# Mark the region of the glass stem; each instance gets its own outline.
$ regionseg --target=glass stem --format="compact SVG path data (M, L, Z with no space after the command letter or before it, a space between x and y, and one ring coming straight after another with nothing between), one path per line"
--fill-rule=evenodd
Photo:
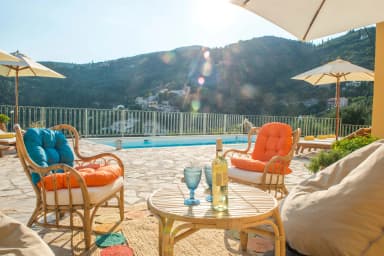
M194 189L191 189L190 192L190 199L194 199L192 200L196 199L194 197Z

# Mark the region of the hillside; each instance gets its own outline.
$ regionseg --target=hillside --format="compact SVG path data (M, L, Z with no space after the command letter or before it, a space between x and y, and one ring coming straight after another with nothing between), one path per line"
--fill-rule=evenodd
M20 77L20 105L53 106L100 108L109 108L121 104L133 108L135 97L152 95L165 88L176 90L188 86L191 92L184 98L163 94L162 98L177 106L181 111L191 111L191 101L198 102L196 111L203 112L241 113L256 114L289 115L319 113L326 109L325 99L334 96L334 86L314 87L304 82L289 79L295 75L340 57L367 68L373 69L375 28L363 29L351 32L318 45L273 37L263 37L232 44L222 48L214 48L210 49L200 46L183 47L167 52L158 52L96 63L80 64L49 62L41 63L67 76L67 79L36 78ZM14 79L0 77L0 104L14 104ZM371 85L363 84L343 91L342 97L372 96ZM199 83L199 78L204 78L204 83ZM205 52L209 51L209 56Z

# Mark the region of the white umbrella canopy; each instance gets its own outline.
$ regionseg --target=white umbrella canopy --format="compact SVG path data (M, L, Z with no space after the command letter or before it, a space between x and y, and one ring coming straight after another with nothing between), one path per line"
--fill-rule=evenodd
M14 122L18 123L18 81L18 77L23 76L51 77L52 78L66 78L62 75L36 62L27 56L17 51L11 54L19 60L17 61L0 61L0 75L7 77L15 77L15 111Z
M351 81L374 81L374 72L370 70L353 64L347 61L341 59L337 59L321 66L310 70L295 76L291 79L301 80L305 81L313 85L322 85L327 84L336 83L336 132L335 130L336 139L338 138L339 128L339 120L340 98L340 82Z
M20 60L16 57L0 49L0 61L16 61L16 62Z
M319 67L315 68L293 77L291 78L298 80L303 80L314 85L319 85L335 83L338 76L340 82L349 81L374 81L374 72L368 69L358 66L347 61L341 59L337 59Z
M293 1L281 0L229 0L234 4L246 9L254 13L279 26L299 39L308 41L352 29L370 25L376 23L375 78L375 82L372 112L372 133L376 136L384 138L384 117L381 112L384 106L384 63L383 59L384 53L384 12L382 11L384 7L384 0L378 0L297 0Z
M231 2L255 13L260 16L284 29L299 39L307 41L342 32L355 28L366 26L384 21L384 1L380 0L311 0L297 0L293 1L281 0L231 0Z
M16 57L18 61L17 62L13 61L0 61L0 75L8 77L34 76L45 77L62 78L66 77L36 62L27 56L18 52L16 52L11 54Z

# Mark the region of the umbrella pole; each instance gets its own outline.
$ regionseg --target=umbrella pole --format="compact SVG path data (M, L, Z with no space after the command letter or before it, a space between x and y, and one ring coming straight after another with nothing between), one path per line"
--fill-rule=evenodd
M18 70L16 70L15 85L15 107L14 120L14 124L18 123L18 115L19 111L18 104Z
M336 129L335 133L336 137L336 140L338 140L339 130L339 125L340 119L339 115L340 107L340 77L337 77L336 88Z

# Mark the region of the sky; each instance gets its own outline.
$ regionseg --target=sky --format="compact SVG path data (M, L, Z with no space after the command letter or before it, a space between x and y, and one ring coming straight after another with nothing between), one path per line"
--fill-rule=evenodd
M243 40L269 35L291 39L295 39L292 35L260 17L225 0L54 0L16 0L8 1L3 0L0 18L0 49L9 52L19 51L38 61L53 61L73 63L84 63L105 61L152 52L166 51L185 46L198 45L209 47L222 47Z

